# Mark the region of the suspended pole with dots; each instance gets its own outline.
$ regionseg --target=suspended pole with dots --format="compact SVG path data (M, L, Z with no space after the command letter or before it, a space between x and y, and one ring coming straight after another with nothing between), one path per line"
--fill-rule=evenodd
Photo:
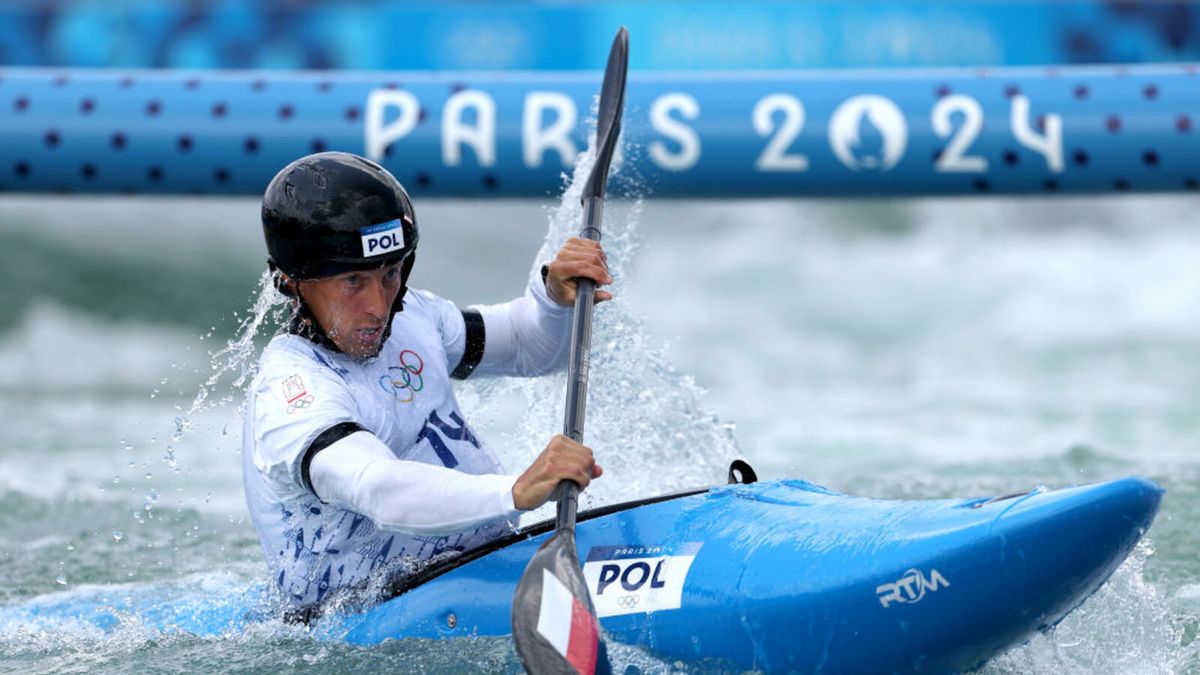
M1200 67L1184 64L1167 66L841 71L630 73L623 149L625 170L618 170L611 188L614 194L651 194L662 197L744 197L1104 193L1195 191L1200 182ZM598 73L452 73L209 72L0 69L0 192L259 194L276 170L300 155L325 150L347 150L379 160L418 196L541 197L554 196L587 139Z

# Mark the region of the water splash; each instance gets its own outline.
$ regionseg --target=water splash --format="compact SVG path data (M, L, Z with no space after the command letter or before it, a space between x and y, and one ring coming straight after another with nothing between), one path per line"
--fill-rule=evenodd
M720 482L727 462L739 454L731 427L701 405L702 390L691 377L677 371L664 355L665 345L654 344L639 317L631 313L620 300L639 240L637 228L644 202L640 199L630 201L606 201L602 230L615 300L598 305L594 314L592 351L590 363L585 443L592 447L606 474L583 493L583 506L592 506ZM554 433L561 431L565 405L566 375L562 373L545 378L467 381L462 396L467 409L483 416L500 414L506 404L516 399L527 402L517 431L494 445L509 470L519 470L530 462ZM540 278L540 265L551 260L567 239L580 233L583 211L580 196L595 160L594 140L588 151L577 158L572 177L558 205L548 212L548 231L528 273L531 283ZM640 180L618 153L612 165L611 180L636 188ZM528 522L550 516L554 505L548 505L525 517Z
M1080 607L1071 612L1057 627L994 659L980 672L984 675L1014 675L1028 673L1058 673L1064 675L1092 675L1098 673L1170 674L1191 672L1200 653L1198 643L1184 644L1185 628L1178 615L1157 589L1145 580L1144 569L1154 550L1150 540L1142 540L1127 560L1099 590Z
M229 406L236 398L239 402L235 412L240 415L245 402L240 399L241 393L257 371L257 339L264 326L281 325L288 307L287 298L276 290L271 271L263 271L249 311L239 322L234 338L230 339L223 348L209 354L209 375L198 387L191 404L185 408L180 405L174 406L178 414L173 419L173 429L161 459L173 473L181 472L176 450L186 433L193 428L193 417L200 413ZM155 499L146 499L145 510L150 511L158 497L155 490ZM168 384L170 378L163 378L162 385ZM211 329L201 340L212 336ZM152 398L160 391L155 389Z
M182 418L183 423L187 422L186 416L214 407L224 407L241 393L257 371L257 359L256 338L264 325L279 325L283 322L288 305L288 299L275 288L270 270L264 270L260 276L257 294L248 315L240 321L235 337L229 340L224 348L210 355L211 373L199 388L195 397ZM208 400L215 391L227 392L214 402ZM178 433L182 433L182 429L178 429L180 418L176 418Z

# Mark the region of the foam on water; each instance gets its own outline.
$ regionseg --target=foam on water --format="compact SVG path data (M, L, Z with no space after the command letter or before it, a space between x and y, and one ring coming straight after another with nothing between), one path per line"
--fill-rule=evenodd
M1144 577L1145 562L1153 552L1152 544L1144 539L1130 557L1097 593L1064 619L1057 627L994 659L980 672L984 675L1015 675L1023 673L1054 673L1064 675L1092 675L1096 673L1166 674L1191 672L1200 654L1196 642L1182 648L1185 627L1169 603Z
M1099 592L1053 631L987 665L987 673L1199 673L1200 589L1193 514L1200 505L1196 456L1200 328L1200 238L1190 221L1195 200L1120 200L887 202L862 206L806 202L610 204L604 230L619 299L598 306L586 437L607 472L584 496L596 504L715 481L736 448L730 427L706 410L738 423L738 437L763 476L798 475L855 494L912 498L979 495L1141 472L1169 489L1152 533L1158 552L1143 547ZM200 341L216 318L195 308L129 313L111 303L82 310L65 285L44 290L37 276L9 323L0 325L0 422L11 438L0 450L0 559L6 570L0 613L75 592L174 589L202 601L223 583L232 591L256 588L264 574L258 542L244 518L237 457L241 382L266 331L255 326L248 341L224 327ZM508 640L475 640L453 645L406 640L369 649L319 643L293 627L269 620L211 638L166 633L132 621L103 640L82 623L0 628L4 667L27 671L277 672L283 670L517 671ZM262 267L253 203L182 200L170 210L116 200L29 228L101 266L134 243L151 210L168 219L138 251L145 264L114 288L171 287L178 275L152 265L156 250L206 241L183 276L236 277L235 288L199 286L215 306L243 308ZM460 395L472 421L512 468L524 466L561 426L564 378L469 382ZM422 273L453 268L456 239L492 236L504 246L487 246L486 279L502 279L504 266L534 273L529 256L543 235L525 222L537 205L424 204ZM425 285L465 301L499 301L499 285L449 272ZM543 257L580 225L577 190L548 212ZM704 670L703 664L664 664L634 650L615 660L654 672ZM80 217L93 211L116 235L91 254ZM516 240L520 226L534 233L527 252ZM5 198L6 214L37 201ZM432 249L440 235L454 257ZM238 320L259 321L255 307ZM18 249L42 256L40 244Z
M14 329L0 336L0 389L20 390L25 393L64 395L101 391L142 394L158 387L166 374L177 368L198 368L207 360L198 352L194 334L175 328L136 321L117 322L83 314L50 301L39 301L28 310Z
M247 583L245 569L240 574L209 572L187 575L165 584L130 584L86 585L66 591L46 594L22 606L0 608L0 648L9 666L59 671L99 668L140 663L159 672L189 671L194 667L187 659L203 651L205 672L249 669L254 672L278 672L278 666L319 668L321 672L359 672L358 668L394 668L402 672L523 672L510 638L476 638L456 641L452 650L444 642L420 639L394 640L367 648L316 639L308 629L280 621L260 583ZM687 664L669 664L636 647L612 643L609 648L610 660L618 672L660 673L685 669ZM195 621L211 623L219 617L226 627L216 632L195 633L190 629Z
M162 503L174 505L176 498L205 506L225 505L227 514L245 511L240 499L224 500L227 485L239 481L235 462L212 461L229 415L214 410L198 411L188 420L183 419L184 395L209 367L204 343L186 329L137 321L117 321L72 311L53 302L37 302L14 329L0 337L0 425L18 431L19 443L6 449L14 455L0 475L0 492L19 493L40 504L82 500L128 511L109 528L127 529L135 524L127 515L140 509L150 491L166 496ZM185 438L171 438L182 424L202 423L206 433ZM181 469L173 464L174 450L181 441L193 460Z
M639 265L640 284L631 298L644 306L658 332L710 337L677 342L673 355L713 389L713 405L746 427L779 464L793 463L797 449L819 447L858 458L892 456L929 463L1052 455L1081 440L1081 428L1104 442L1106 451L1137 457L1146 450L1191 452L1178 444L1178 429L1155 426L1200 403L1196 396L1178 397L1195 377L1200 348L1194 316L1200 315L1200 280L1193 262L1200 253L1200 240L1169 201L1162 209L1181 220L1149 227L1127 213L1140 232L1019 227L1029 216L1008 205L949 202L887 211L899 233L830 225L832 206L752 204L670 207L676 218L653 218L666 226ZM1104 220L1111 207L1105 204L1076 204L1077 218ZM674 283L693 273L699 260L707 282L694 285ZM659 304L651 298L658 288L673 288L673 301ZM974 220L995 220L994 226L967 225ZM863 218L885 220L868 211ZM763 398L764 387L777 395Z

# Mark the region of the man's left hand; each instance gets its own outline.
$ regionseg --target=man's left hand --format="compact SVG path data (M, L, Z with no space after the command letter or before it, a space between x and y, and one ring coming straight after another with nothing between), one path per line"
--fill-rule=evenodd
M613 278L609 275L606 255L599 242L572 236L564 245L557 255L556 259L549 264L546 279L546 287L549 297L557 304L563 306L574 306L577 288L576 278L581 277L590 279L598 285L612 284ZM597 303L612 299L612 294L607 291L596 290L594 298Z

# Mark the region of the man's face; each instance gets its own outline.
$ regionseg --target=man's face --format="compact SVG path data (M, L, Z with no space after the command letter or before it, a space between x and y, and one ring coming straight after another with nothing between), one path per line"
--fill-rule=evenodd
M382 341L387 322L401 285L401 262L379 269L349 272L329 277L299 282L300 293L324 332L342 352L355 358L368 358L377 355L382 347Z

